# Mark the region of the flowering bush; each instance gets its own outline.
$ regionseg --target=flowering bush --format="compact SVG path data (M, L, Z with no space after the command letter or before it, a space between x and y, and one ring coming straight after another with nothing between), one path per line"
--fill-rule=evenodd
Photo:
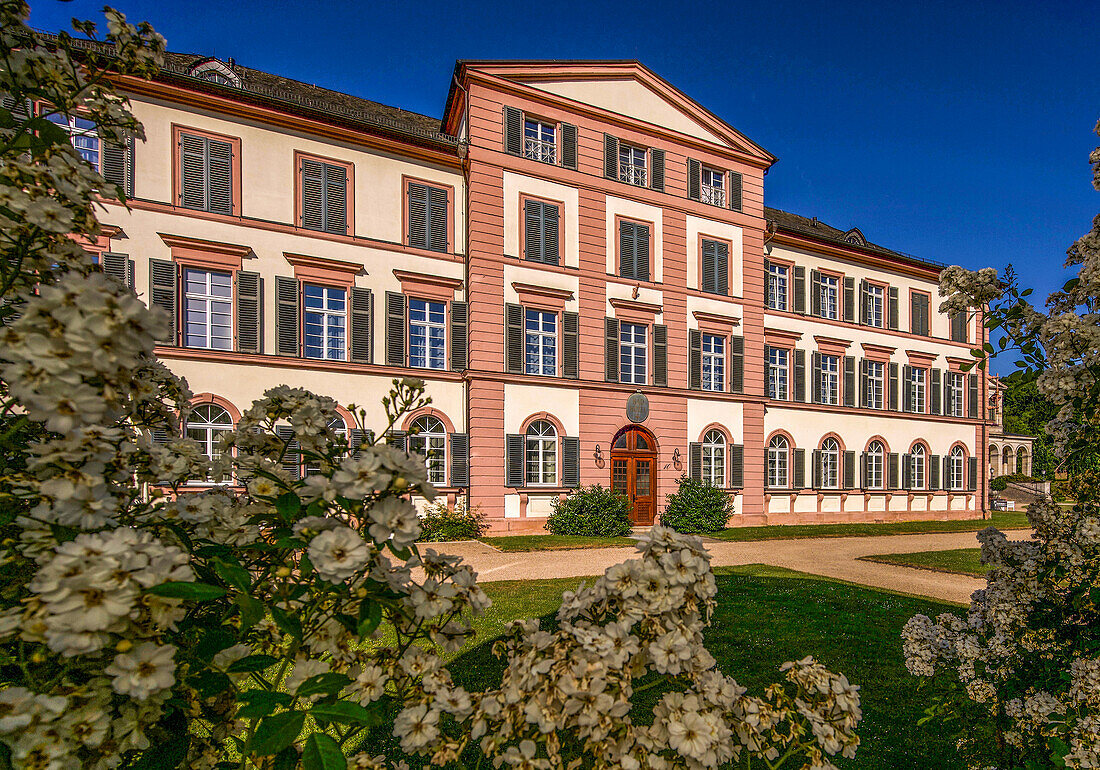
M979 533L983 562L991 566L986 589L976 592L966 618L944 613L934 621L924 616L913 617L902 632L907 665L913 675L944 680L952 686L931 708L929 716L962 726L959 742L973 767L1028 768L1053 767L1100 768L1100 485L1084 476L1075 505L1066 510L1045 499L1031 505L1027 514L1035 530L1031 541L1011 542L993 527ZM1035 310L1026 299L1030 291L1019 291L1011 271L1001 280L985 271L974 274L955 267L944 272L940 293L950 295L944 305L952 309L985 308L985 325L1006 332L998 347L1018 347L1026 364L1039 369L1038 388L1059 410L1047 427L1060 457L1069 461L1095 455L1100 449L1100 265L1100 215L1089 232L1070 247L1067 265L1080 265L1078 276L1049 298L1047 315ZM1100 191L1100 151L1092 153L1095 187ZM993 345L973 353L978 359L994 353Z
M420 540L427 542L440 542L478 539L489 528L484 519L484 515L478 506L469 507L466 496L460 496L451 509L445 501L437 500L428 505L423 512L420 522L421 530Z
M622 537L630 534L633 526L629 518L630 502L622 493L597 484L572 490L564 499L555 500L552 505L552 512L544 526L551 534L564 535L606 537Z
M661 517L661 524L682 533L710 533L725 529L734 511L733 501L725 491L712 485L685 475L679 478L677 492L667 496L666 508Z
M552 633L522 623L498 646L508 662L504 686L477 694L454 685L441 661L471 637L469 618L490 604L468 565L415 543L422 529L411 497L434 498L422 458L373 442L351 445L329 427L337 416L335 401L300 389L272 387L220 438L214 459L179 429L190 408L188 387L152 357L166 321L98 269L78 243L99 232L93 208L98 195L116 192L76 154L65 133L17 108L28 98L92 119L106 142L143 134L123 100L112 92L106 71L147 76L163 54L164 40L109 9L107 43L73 52L68 36L45 40L26 29L26 4L0 0L0 201L0 660L0 768L235 768L323 770L406 766L363 751L367 729L381 725L399 739L402 750L453 766L462 755L487 756L496 767L559 768L562 736L579 740L588 765L599 767L709 767L735 757L745 765L831 767L827 757L853 755L860 712L857 688L808 659L785 667L785 680L756 699L716 670L700 636L714 603L714 580L700 543L656 528L640 559L613 568L592 587L565 596L560 629ZM365 435L381 435L405 414L426 404L423 382L398 380L382 401L390 424L376 434L365 431L364 411L351 407ZM655 683L672 684L652 725L634 725L627 715L632 694ZM286 470L289 447L310 472L302 479ZM190 479L213 480L214 487L186 488Z

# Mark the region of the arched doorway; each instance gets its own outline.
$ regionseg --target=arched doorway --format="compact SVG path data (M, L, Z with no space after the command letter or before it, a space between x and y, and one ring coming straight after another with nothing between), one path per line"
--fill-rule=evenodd
M611 488L627 496L631 503L630 518L635 525L652 525L655 519L657 479L657 447L653 435L643 428L634 425L621 429L613 439L610 454L611 464Z

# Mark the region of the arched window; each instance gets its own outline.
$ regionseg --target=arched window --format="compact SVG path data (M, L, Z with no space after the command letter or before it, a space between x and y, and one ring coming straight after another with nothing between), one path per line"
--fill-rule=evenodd
M240 87L240 80L237 74L227 64L215 59L209 59L192 67L189 73L192 76L214 83L236 87Z
M714 429L707 432L703 438L702 447L702 480L710 485L720 488L725 487L725 474L726 444L724 435L718 430Z
M347 440L348 431L346 423L342 417L338 416L329 421L328 428L336 435ZM310 460L305 463L305 475L314 475L321 472L320 463L314 460Z
M772 438L768 447L768 486L774 488L788 488L789 443L785 437L780 435Z
M1028 453L1026 448L1021 447L1017 450L1016 459L1016 473L1023 474L1030 474L1030 468L1028 464Z
M819 476L821 489L834 489L839 488L839 475L840 453L839 444L835 438L828 437L822 443L819 455Z
M884 469L885 449L882 443L876 440L869 445L865 456L865 486L869 489L883 489L885 485L884 480L885 476Z
M527 427L525 445L526 473L526 481L528 485L554 485L557 481L557 433L553 425L548 420L535 420Z
M1005 446L1002 452L1002 475L1007 475L1012 473L1014 468L1013 453L1011 447Z
M425 457L425 463L429 482L435 485L444 485L446 481L446 428L440 419L431 415L424 415L415 419L410 426L408 437L408 449Z
M948 477L948 488L954 490L962 490L965 486L965 453L961 446L956 446L950 451L948 467L949 472Z
M909 457L909 488L917 490L924 489L926 484L926 476L927 456L925 448L922 444L918 444L912 447Z
M998 475L997 471L998 467L999 453L995 445L990 444L988 452L989 464L989 471L991 476L995 476Z
M216 404L205 404L194 407L186 423L186 436L199 442L207 458L213 460L218 456L216 445L220 435L233 430L233 423L232 418L226 409Z

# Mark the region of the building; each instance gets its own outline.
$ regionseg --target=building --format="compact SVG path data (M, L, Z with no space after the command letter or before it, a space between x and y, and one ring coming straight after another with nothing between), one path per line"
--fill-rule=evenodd
M985 507L986 382L959 369L985 337L980 319L947 318L933 304L940 266L875 245L860 234L764 206L764 175L775 157L639 63L631 61L466 61L457 64L442 119L430 118L214 59L173 53L156 81L120 80L148 134L145 143L87 153L133 196L130 211L110 205L99 251L103 266L178 320L156 353L201 395L188 431L208 444L269 386L288 383L368 408L374 426L383 423L379 400L394 376L422 377L434 403L391 431L388 439L426 455L431 478L450 499L467 492L497 531L539 529L553 502L579 484L611 484L631 496L635 522L650 524L682 474L704 477L735 497L735 524L970 517Z
M1006 433L1003 428L1004 406L1004 394L1006 387L999 377L989 376L989 414L992 425L989 437L988 460L988 471L991 479L1003 475L1021 474L1030 476L1032 472L1033 449L1034 437Z

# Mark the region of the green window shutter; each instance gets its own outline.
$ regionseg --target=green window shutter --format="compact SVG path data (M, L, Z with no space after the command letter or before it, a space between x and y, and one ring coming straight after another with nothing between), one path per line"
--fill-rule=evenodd
M843 379L843 404L847 407L856 407L856 372L855 357L851 356L845 356L843 360L844 366Z
M941 384L942 372L938 369L929 369L929 379L930 395L929 402L931 414L937 415L941 414Z
M515 488L525 487L525 438L523 434L507 434L506 439L506 485Z
M806 312L806 279L805 268L802 266L794 266L793 271L793 312L803 314Z
M820 284L821 280L819 271L815 269L810 271L810 314L819 318L822 314Z
M208 206L207 183L207 155L205 138L188 134L181 134L179 142L180 152L180 205L187 208L206 210Z
M523 309L520 305L508 303L505 307L506 357L506 370L510 373L524 373L524 326Z
M847 490L855 488L855 465L856 467L855 457L856 453L850 450L843 453L843 488Z
M516 108L505 106L503 110L504 136L504 147L506 152L515 155L521 155L523 146L523 119L522 112Z
M562 377L575 379L579 377L579 316L577 312L565 311L562 314L562 348L563 352Z
M288 425L276 425L275 432L279 439L287 444L280 465L289 475L293 479L301 479L302 461L299 444L293 437L295 431Z
M855 282L854 278L849 277L844 279L843 284L843 321L854 324L855 320L856 303L855 294Z
M650 178L650 186L652 190L663 192L665 187L665 151L657 149L650 149L650 163L651 167Z
M325 164L309 158L301 158L300 163L301 195L300 208L300 223L303 228L318 231L325 231Z
M899 291L897 287L889 287L887 293L887 314L888 328L892 330L899 330Z
M620 277L634 278L634 268L636 229L634 223L620 219L619 236L619 271Z
M559 236L560 216L560 207L552 204L543 204L543 261L548 264L558 265L560 260L560 240Z
M451 319L450 362L452 371L462 371L467 368L468 358L468 304L464 301L452 301L450 305Z
M972 419L979 419L979 383L977 374L972 373L968 375L968 417Z
M407 453L407 431L392 429L387 432L385 438L388 445Z
M943 414L950 417L954 412L954 394L953 390L949 385L948 378L951 373L945 372L943 376L944 381L943 394Z
M860 400L859 405L862 407L869 407L870 385L868 367L868 360L860 358Z
M793 401L806 402L806 370L805 351L797 349L793 351L794 365L794 388Z
M214 213L229 215L233 213L232 147L230 143L211 139L207 139L208 165L207 171L208 177L209 193L208 210Z
M888 490L896 490L900 486L899 482L900 462L898 453L889 453L887 460L887 476L886 481Z
M702 478L702 473L701 469L702 461L702 445L696 441L689 444L689 474L692 479L698 480Z
M741 336L730 336L729 341L730 352L728 365L729 373L729 388L731 392L738 393L744 393L744 338Z
M718 242L716 246L715 265L716 289L716 293L723 296L729 295L729 244L722 242Z
M239 352L250 353L262 353L262 280L258 272L237 271L235 276L237 285L237 348Z
M350 327L350 361L358 363L373 363L373 294L371 289L362 287L352 287L350 293L350 308L351 312Z
M650 281L650 273L649 269L650 263L650 229L648 225L636 225L635 250L634 265L635 263L635 279L642 281Z
M619 157L619 142L617 138L608 134L604 134L604 174L606 178L618 180L618 175Z
M427 249L429 244L428 229L428 186L416 183L409 183L407 192L408 200L407 206L408 228L408 245L415 248Z
M106 252L100 255L100 266L103 272L123 285L132 289L134 285L133 279L134 267L133 261L125 254Z
M813 403L821 403L821 354L815 350L811 356L811 389L810 396L808 400Z
M688 198L697 201L701 200L701 163L697 160L689 158L687 162L688 180L687 184Z
M912 488L912 455L907 453L901 456L901 488L907 490Z
M300 356L300 290L298 281L293 278L276 276L275 292L277 309L276 318L276 328L277 350L278 355L296 357Z
M930 455L928 467L929 475L929 482L928 486L929 490L940 490L940 484L941 457L936 455Z
M561 440L562 462L562 486L567 487L578 487L580 483L580 441L578 437L562 436Z
M816 449L811 452L811 476L813 489L820 489L822 486L821 459L821 451Z
M868 455L867 451L860 454L860 485L862 489L868 489Z
M955 313L951 315L951 340L957 342L967 342L968 335L967 330L967 325L968 317L965 311L960 313Z
M731 210L742 211L743 205L743 175L739 172L729 171L729 189L728 193L729 207Z
M797 448L793 450L793 489L803 489L806 487L805 480L805 450L802 448Z
M976 491L978 484L978 460L975 456L968 459L968 482L967 491Z
M331 164L324 164L325 215L324 228L327 233L346 235L349 231L347 216L348 178L347 170L344 166Z
M450 433L449 442L451 455L450 460L450 487L465 487L469 485L469 433Z
M524 259L528 261L542 261L543 249L543 217L542 210L543 206L542 202L534 200L524 200Z
M569 169L576 170L578 166L577 161L577 152L578 130L575 125L566 123L560 123L561 139L561 161L562 167Z
M744 446L739 444L730 444L729 449L730 462L729 471L729 479L726 485L730 488L737 489L743 488L744 484Z
M929 299L927 295L913 293L911 297L911 333L918 335L927 336L929 332L928 319L929 321Z
M449 245L448 201L447 190L437 187L428 187L428 212L429 216L428 227L428 244L427 248L434 251L446 253Z
M700 289L705 292L715 293L718 285L717 279L716 250L717 243L713 240L703 239L701 243L701 266Z
M126 198L134 198L134 138L128 135L122 143L112 142L104 140L101 149L102 157L101 172L106 181L122 190Z
M694 389L701 389L701 332L697 329L689 329L689 388Z
M667 359L667 325L653 324L653 349L654 359L653 368L654 386L667 386L668 382Z
M605 321L605 379L609 382L619 382L619 324L617 319L607 317Z
M386 364L390 366L406 366L406 297L401 293L387 291L386 296Z
M150 259L150 303L151 307L160 309L165 312L169 320L169 331L165 338L157 341L163 344L173 345L177 344L178 325L178 272L174 262L166 260Z

